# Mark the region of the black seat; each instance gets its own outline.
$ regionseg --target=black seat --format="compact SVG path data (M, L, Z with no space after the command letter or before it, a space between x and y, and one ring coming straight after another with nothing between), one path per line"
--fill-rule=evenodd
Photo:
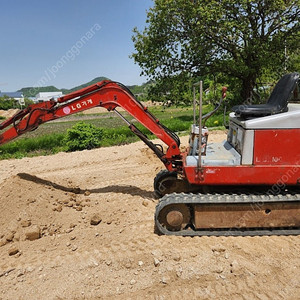
M243 104L235 106L232 109L233 112L235 112L236 116L246 119L261 117L280 113L288 111L288 100L290 99L299 79L299 73L294 72L289 74L284 75L278 82L274 88L266 104L254 105L243 105Z

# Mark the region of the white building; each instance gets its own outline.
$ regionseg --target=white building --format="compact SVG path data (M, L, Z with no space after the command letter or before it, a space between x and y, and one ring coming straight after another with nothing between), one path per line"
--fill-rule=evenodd
M36 95L34 102L42 102L47 101L53 98L56 99L64 95L63 94L63 93L59 91L55 92L41 92Z

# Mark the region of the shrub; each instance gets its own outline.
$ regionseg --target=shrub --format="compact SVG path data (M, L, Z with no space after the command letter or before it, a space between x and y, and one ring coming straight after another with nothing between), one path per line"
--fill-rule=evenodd
M24 103L26 104L21 107L21 106L18 101L5 95L2 97L0 97L0 109L3 110L14 109L18 108L19 109L23 108L34 103L33 101L27 98L24 98Z
M16 102L15 100L10 98L6 96L2 96L4 97L0 97L0 109L3 110L7 110L12 108L16 108Z
M103 138L103 129L95 127L94 125L85 123L83 122L79 122L72 127L72 128L67 130L67 134L65 138L64 142L67 148L67 151L73 151L96 148L100 146Z

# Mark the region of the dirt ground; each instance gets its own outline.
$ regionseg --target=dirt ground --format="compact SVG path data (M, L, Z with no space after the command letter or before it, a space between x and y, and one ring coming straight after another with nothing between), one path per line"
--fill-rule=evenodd
M157 201L153 196L153 178L163 166L141 141L130 145L70 153L60 153L52 156L0 161L0 299L300 299L300 236L246 237L181 237L159 236L154 233L154 212ZM224 140L224 132L215 132L210 134L210 141ZM182 138L184 145L188 139Z
M19 111L18 109L11 109L7 110L0 110L0 116L5 118L9 118L11 117ZM0 120L0 124L2 121L3 120Z

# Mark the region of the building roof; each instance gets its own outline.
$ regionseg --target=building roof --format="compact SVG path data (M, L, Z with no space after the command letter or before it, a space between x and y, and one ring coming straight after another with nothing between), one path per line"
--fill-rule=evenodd
M23 98L23 96L22 92L0 92L0 97L7 96L11 98Z
M36 98L46 98L50 97L49 98L57 96L62 96L62 92L60 91L56 91L58 92L41 92L36 95Z

